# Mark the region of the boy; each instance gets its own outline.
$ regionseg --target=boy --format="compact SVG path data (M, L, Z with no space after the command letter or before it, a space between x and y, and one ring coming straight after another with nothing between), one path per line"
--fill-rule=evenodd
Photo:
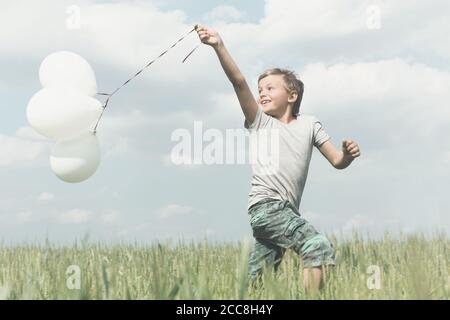
M202 43L209 45L214 49L226 74L233 86L245 117L245 127L252 131L265 130L277 130L279 135L279 164L274 174L265 174L256 163L253 167L252 187L249 197L248 209L255 242L249 262L249 273L255 281L265 266L277 269L286 250L291 248L302 257L304 266L304 285L307 290L317 290L323 286L323 267L335 264L335 252L331 242L302 217L298 210L307 175L312 152L312 146L316 146L328 161L337 169L345 169L360 153L359 146L353 141L344 139L341 152L333 145L317 119L311 115L298 114L303 92L303 83L295 77L293 72L277 68L268 70L261 75L258 80L259 99L256 101L249 88L244 77L232 59L218 33L202 25L196 25L196 30Z

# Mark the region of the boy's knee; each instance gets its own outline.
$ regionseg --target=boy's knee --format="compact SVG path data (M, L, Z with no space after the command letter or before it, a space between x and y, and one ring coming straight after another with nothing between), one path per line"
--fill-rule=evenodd
M303 258L304 266L307 267L318 267L324 265L335 265L335 252L334 248L332 244L325 236L321 234L317 234L306 241L303 245L301 249L301 253Z

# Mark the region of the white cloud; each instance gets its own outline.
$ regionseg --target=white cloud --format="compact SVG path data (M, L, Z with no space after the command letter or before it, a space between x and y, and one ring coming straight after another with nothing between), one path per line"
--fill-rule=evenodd
M130 4L124 3L92 4L86 5L83 9L83 17L86 22L86 33L89 34L89 40L95 41L95 50L98 56L103 54L103 61L107 60L112 63L128 66L134 68L141 65L147 60L149 56L155 56L172 44L168 42L170 38L175 38L181 34L186 33L189 27L184 25L185 16L183 12L177 10L165 12L160 11L147 2L135 2ZM161 77L166 78L167 75L158 72ZM162 35L160 30L165 30ZM108 55L104 55L107 51Z
M128 139L124 137L121 137L117 139L117 140L105 153L105 158L117 157L121 156L125 156L130 153L130 146L129 139Z
M61 213L58 217L58 221L62 224L79 224L87 222L91 220L93 216L94 215L90 212L85 210L79 209L74 209Z
M410 145L414 139L428 140L434 136L440 136L439 131L450 124L450 110L447 106L450 99L450 73L417 63L408 63L401 59L394 59L375 62L331 65L327 67L322 63L307 65L300 74L305 84L305 93L302 107L306 113L310 112L324 115L343 128L349 128L361 135L373 137L376 132L379 141L383 141L391 145L403 143L405 147ZM389 128L389 134L382 134Z
M284 0L266 0L265 5L265 15L258 24L241 23L223 24L220 30L239 56L238 65L252 67L263 59L270 60L282 53L299 52L299 59L304 60L308 54L313 58L331 54L323 49L327 41L339 52L350 54L356 51L361 58L391 52L397 54L402 46L418 52L441 53L445 58L450 49L445 32L435 32L449 29L450 23L446 16L449 6L444 0L436 0L429 2L417 1L379 1L371 3L354 0L342 1L322 0L311 2ZM43 0L38 3L20 0L5 6L0 14L0 35L5 52L20 54L25 52L37 54L40 59L58 47L75 48L95 65L107 65L117 70L125 68L132 73L138 67L170 46L172 42L192 27L186 23L188 16L180 10L161 11L149 2L112 3L97 3L90 1L79 1L82 26L80 30L68 30L65 26L68 15L66 10L74 1L61 1ZM165 80L178 83L204 78L206 74L198 74L202 66L215 60L213 51L203 47L194 54L198 56L182 67L184 72L167 72L167 65L180 60L182 55L189 51L193 44L200 42L194 33L164 57L165 63L152 65L149 77L158 81ZM370 38L375 34L367 29L367 9L372 4L380 7L383 24L377 35L382 36L383 42L367 50L367 42L378 40ZM210 17L222 16L234 20L242 18L238 10L228 5L221 5L205 15ZM221 73L215 72L215 78ZM338 39L339 43L331 41ZM165 31L162 36L161 29Z
M38 142L21 138L14 136L7 136L0 134L0 166L11 166L27 164L29 165L33 165L33 162L46 153L49 149L49 144L45 142Z
M207 21L207 22L220 21L237 21L243 18L245 15L244 13L238 10L232 6L226 5L220 5L205 14L204 13L203 19Z
M110 210L101 215L100 218L101 221L106 224L118 224L119 222L119 212Z
M343 63L327 66L323 63L306 65L300 74L307 86L305 90L305 99L310 103L332 105L358 101L377 101L375 102L394 100L401 102L417 101L422 103L430 99L441 99L449 95L450 74L422 64L410 63L398 58L389 60L361 63L343 64ZM431 104L428 108L436 108Z
M178 216L185 216L190 214L193 212L193 208L190 207L177 204L168 204L168 205L164 207L157 210L157 216L160 218L165 219Z
M158 139L154 133L160 132L165 129L178 125L180 126L193 120L193 116L191 112L187 111L174 112L165 115L155 114L154 115L146 113L143 110L133 109L125 113L121 114L108 114L108 110L105 111L105 115L102 119L97 133L101 143L106 145L106 151L112 155L135 152L138 146L134 145L139 140L143 140L147 142L153 142ZM170 142L170 134L166 139Z
M28 126L21 126L16 130L15 135L16 137L28 140L45 142L49 142L49 139L37 133L32 127Z
M106 60L117 62L117 58L124 63L131 60L134 66L136 62L138 45L147 48L147 54L159 47L161 26L164 26L165 34L169 35L183 29L182 22L185 18L183 12L179 11L161 12L147 2L119 3L95 3L95 1L78 1L77 6L80 10L81 29L67 29L66 22L72 15L66 11L70 6L74 5L73 1L67 0L63 1L43 0L38 3L23 0L19 0L12 4L2 6L0 25L0 33L6 52L27 52L29 48L34 49L30 52L41 54L51 48L66 46L72 47L74 41L79 48L91 48Z
M244 128L244 118L238 98L234 92L227 93L211 93L209 96L208 103L212 106L201 114L200 118L204 120L206 126L214 128L222 127L223 128ZM256 91L256 81L254 88L249 89ZM256 92L253 92L253 93L256 98Z
M171 46L182 36L192 29L194 25L186 24L186 15L181 10L161 11L148 2L112 3L95 3L95 1L81 1L76 5L80 8L81 28L72 30L66 28L66 21L69 16L65 10L73 5L73 1L65 0L56 3L52 0L44 0L38 3L19 0L0 12L0 37L2 41L2 57L7 61L9 56L16 58L23 55L34 65L37 79L38 65L48 54L62 49L80 54L91 64L97 76L99 92L110 92L138 70ZM153 64L131 83L137 86L146 83L150 89L156 89L158 94L162 93L158 88L176 84L180 87L188 80L210 77L197 71L205 61L211 61L215 58L206 48L200 49L195 53L195 59L190 58L187 63L181 65L181 61L190 50L199 43L198 36L193 32L161 58L160 62ZM10 71L17 73L15 69Z
M307 2L303 1L281 0L267 0L265 6L265 16L261 22L265 32L264 36L268 39L279 41L289 41L294 33L298 39L330 35L337 35L348 34L366 28L366 12L367 4L357 0L339 1L327 0Z
M425 59L430 61L438 54L448 62L450 47L446 33L437 31L450 29L450 21L447 17L450 11L450 5L444 0L425 2L419 0L407 1L388 1L364 2L353 0L342 1L322 0L311 2L284 0L268 0L265 4L265 15L258 24L238 23L217 26L242 70L248 75L252 67L263 62L264 68L276 65L290 67L293 59L297 65L318 61L362 61L391 58L403 55L416 59ZM373 31L367 27L368 15L367 8L374 5L379 6L381 15L381 28Z
M46 192L41 193L38 197L38 201L43 202L48 202L50 200L54 199L54 195L50 193Z
M32 217L33 215L31 211L22 211L24 212L20 212L17 217L19 223L25 223L29 222L33 220Z
M433 179L433 168L422 166L423 170L412 170L418 155L430 158L439 157L443 167L448 168L450 156L441 149L448 141L445 129L449 122L449 78L448 65L450 53L448 7L448 1L384 1L368 2L327 0L312 2L285 0L266 0L265 17L256 24L248 23L232 9L217 9L208 13L212 19L222 10L227 16L217 25L233 57L254 89L257 75L267 67L279 65L297 69L306 86L305 97L302 105L307 113L323 115L332 136L351 134L357 140L364 137L365 143L361 145L363 156L351 167L348 192L358 192L364 184L367 194L375 193L389 200L406 199L409 191L398 190L398 195L392 197L367 181L385 178L400 185L399 179L411 175L421 180L421 175ZM146 2L111 2L96 4L92 1L76 1L81 10L82 28L76 31L65 28L66 8L75 2L47 0L36 2L21 0L2 4L0 15L0 34L5 78L0 85L22 96L30 96L9 80L14 74L17 83L37 83L39 62L54 50L71 50L84 56L96 71L100 91L108 92L168 47L191 27L189 17L180 11L161 11ZM243 117L236 97L212 49L202 45L184 65L179 62L198 40L194 32L114 97L100 124L98 135L106 157L129 157L137 155L143 159L154 156L170 166L171 130L182 127L190 129L194 120L203 120L208 128L242 127ZM20 127L13 136L0 136L0 166L10 166L26 162L34 165L37 158L48 158L49 143L28 127ZM383 228L388 218L378 220L377 213L355 216L346 209L338 208L334 199L318 211L333 214L310 216L324 227L360 225L361 229L370 224L368 217L377 223L370 228ZM56 216L59 223L79 223L91 221L107 224L118 224L120 215L109 211L95 216L91 212L75 209ZM397 200L391 211L398 211L398 221L405 225L424 211L415 207L424 201L415 196L409 209L402 209L404 204ZM157 211L157 218L197 216L190 207L172 204ZM367 30L366 7L373 4L381 7L381 30ZM4 212L21 212L23 222L40 215L15 204L5 196L1 202L9 206ZM346 170L327 177L331 190L349 174ZM365 212L376 205L365 199L354 201ZM94 199L99 185L80 184ZM434 177L440 191L446 177L442 175ZM139 214L130 201L130 216L137 220ZM22 188L23 180L3 184ZM10 58L24 61L19 71ZM125 228L123 235L134 236L134 229ZM149 168L132 167L130 175ZM425 146L436 153L417 152ZM121 189L121 199L131 201ZM404 149L415 154L406 157ZM240 178L240 184L249 182ZM226 190L216 190L219 195Z

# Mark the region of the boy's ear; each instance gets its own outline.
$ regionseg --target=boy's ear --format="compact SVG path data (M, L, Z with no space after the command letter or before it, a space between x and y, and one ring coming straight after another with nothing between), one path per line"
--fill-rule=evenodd
M290 102L294 102L296 101L298 97L298 93L294 90L290 92L288 100Z

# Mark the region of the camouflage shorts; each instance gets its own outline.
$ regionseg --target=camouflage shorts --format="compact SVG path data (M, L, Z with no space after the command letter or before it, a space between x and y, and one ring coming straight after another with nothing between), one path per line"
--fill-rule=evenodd
M333 245L325 236L320 233L307 221L303 218L295 207L288 201L283 201L272 199L266 199L256 204L249 209L250 222L255 240L255 244L249 260L249 272L253 279L259 275L265 266L277 269L287 248L291 248L298 254L302 256L304 268L323 266L321 265L335 265L335 253Z

